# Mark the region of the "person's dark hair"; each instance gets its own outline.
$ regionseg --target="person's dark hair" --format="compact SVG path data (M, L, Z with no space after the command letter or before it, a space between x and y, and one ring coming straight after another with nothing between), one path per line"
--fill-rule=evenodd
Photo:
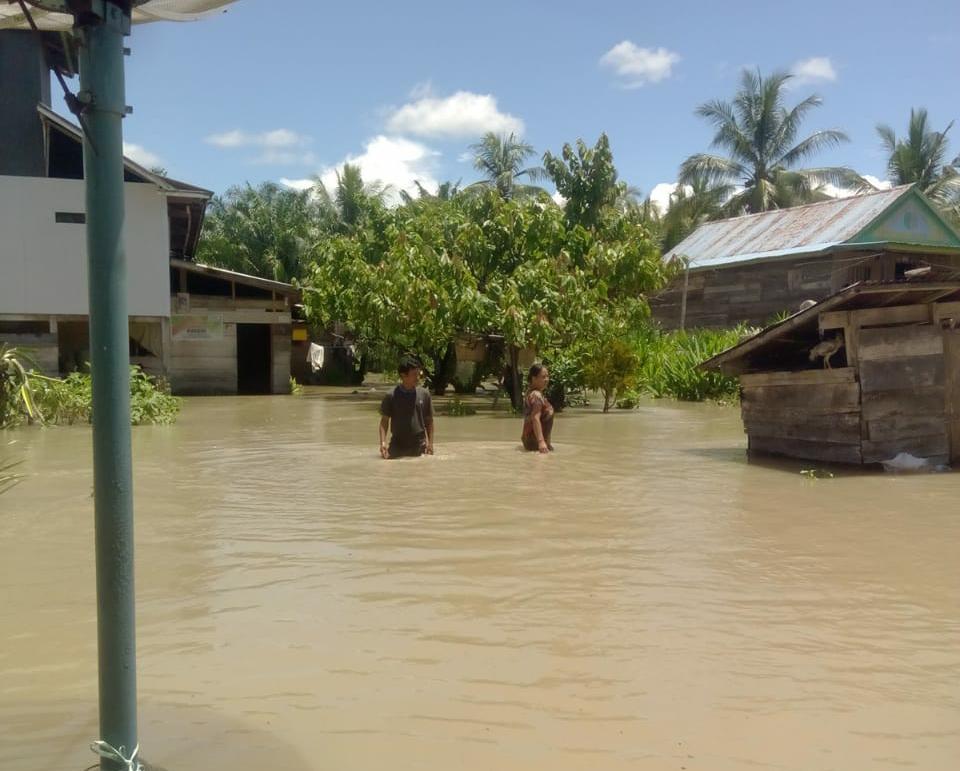
M398 364L398 372L402 375L416 368L422 368L418 359L412 355L403 355Z
M536 363L530 367L528 374L527 381L529 384L536 377L540 374L547 369L544 365Z

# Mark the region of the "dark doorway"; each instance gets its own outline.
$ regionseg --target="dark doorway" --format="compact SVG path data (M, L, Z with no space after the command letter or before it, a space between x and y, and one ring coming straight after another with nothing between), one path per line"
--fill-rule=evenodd
M270 324L237 324L237 362L238 394L271 394L271 359Z

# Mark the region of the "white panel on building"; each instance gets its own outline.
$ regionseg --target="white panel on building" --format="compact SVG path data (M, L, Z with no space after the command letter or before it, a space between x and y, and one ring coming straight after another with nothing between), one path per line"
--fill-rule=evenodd
M84 213L84 180L0 176L0 314L88 315L86 240L86 225L79 221ZM140 316L170 316L169 264L169 230L166 199L155 185L144 183L126 183L124 241L126 252L129 314Z

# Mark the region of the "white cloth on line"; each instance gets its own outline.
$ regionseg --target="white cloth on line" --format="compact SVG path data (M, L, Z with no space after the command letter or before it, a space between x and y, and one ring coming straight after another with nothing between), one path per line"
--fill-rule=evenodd
M324 366L324 357L325 349L324 347L311 342L307 354L306 360L310 364L312 372L316 373Z

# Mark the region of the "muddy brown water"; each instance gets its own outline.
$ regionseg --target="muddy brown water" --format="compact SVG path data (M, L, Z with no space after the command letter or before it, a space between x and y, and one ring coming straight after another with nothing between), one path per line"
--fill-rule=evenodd
M438 419L437 457L389 462L377 458L375 404L371 398L317 391L304 397L188 399L177 426L135 428L140 735L144 756L171 771L290 769L376 770L757 769L951 769L960 767L960 475L896 476L850 472L814 481L798 473L806 465L748 463L736 408L652 402L631 413L565 412L556 420L556 453L544 458L518 451L519 419L500 414ZM86 745L96 737L95 610L89 429L78 427L1 433L3 454L22 458L27 480L0 498L0 633L0 767L6 771L82 769L94 761Z

